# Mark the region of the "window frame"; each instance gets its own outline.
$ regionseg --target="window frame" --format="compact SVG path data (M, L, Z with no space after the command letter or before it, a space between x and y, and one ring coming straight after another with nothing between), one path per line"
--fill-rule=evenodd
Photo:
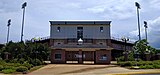
M61 31L61 27L58 26L57 28L57 32L60 32Z
M104 32L104 28L102 27L100 27L100 32Z
M61 60L62 58L62 54L60 53L55 53L54 55L54 59L57 60ZM60 55L60 57L56 58L57 56L55 55Z

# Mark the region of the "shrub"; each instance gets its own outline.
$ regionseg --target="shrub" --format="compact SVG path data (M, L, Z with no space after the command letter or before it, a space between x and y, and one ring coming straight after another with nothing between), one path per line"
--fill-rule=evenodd
M1 72L4 68L1 64L0 66L0 70Z
M11 62L9 63L18 63L18 59L13 59L9 61Z
M33 68L33 65L26 62L21 65L24 66L28 68L28 71L32 66Z
M24 60L26 59L22 58L21 59L20 58L18 62L22 64L26 61Z
M117 62L118 62L124 61L124 56L120 56L122 57L116 58Z
M157 69L160 69L160 65L156 64L153 64L153 67Z
M17 69L13 66L4 66L4 69L10 69L14 70Z
M144 65L153 65L153 62L149 61L140 61L136 64L139 66Z
M5 64L6 62L4 60L0 60L0 64Z
M28 68L24 66L21 66L17 67L16 71L19 72L24 72L28 71Z
M146 65L142 66L142 65L138 67L141 69L153 69L154 68L153 65Z
M6 74L12 73L17 71L13 69L5 69L1 71Z
M127 61L125 62L120 62L118 63L121 67L132 66L135 64L131 61Z
M30 60L30 64L34 65L35 66L43 65L42 64L42 62L38 59L32 59L34 60Z

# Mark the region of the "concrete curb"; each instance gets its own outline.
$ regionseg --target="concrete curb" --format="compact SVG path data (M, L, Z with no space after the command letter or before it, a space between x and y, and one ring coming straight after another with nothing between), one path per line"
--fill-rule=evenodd
M160 73L160 71L153 71L151 72L133 72L121 73L109 74L104 74L107 75L125 75L138 74L155 74Z

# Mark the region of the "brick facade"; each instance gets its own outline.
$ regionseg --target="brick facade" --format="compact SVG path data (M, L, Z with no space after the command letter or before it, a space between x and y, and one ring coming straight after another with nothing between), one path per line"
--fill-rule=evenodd
M55 49L57 50L52 50L51 53L51 63L66 63L65 54L65 50L59 49ZM61 59L55 59L55 54L61 54Z
M102 50L90 51L84 51L80 49L79 51L65 51L65 49L53 49L51 52L51 62L54 63L58 63L58 64L62 63L66 63L68 61L78 61L79 64L83 64L83 61L94 61L95 64L110 64L111 58L111 50L104 50L106 49ZM61 54L61 59L57 59L55 58L55 54ZM77 55L80 57L75 56Z
M111 51L109 50L97 50L96 53L96 57L95 61L96 59L95 63L98 64L110 64L111 58ZM104 55L104 58L106 55L106 59L102 59Z

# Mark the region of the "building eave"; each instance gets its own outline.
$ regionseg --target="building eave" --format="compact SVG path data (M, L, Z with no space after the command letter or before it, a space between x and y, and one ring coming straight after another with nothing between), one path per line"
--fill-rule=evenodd
M67 21L55 20L53 21L49 21L50 23L50 25L72 25L76 24L87 25L110 25L111 23L111 21L101 20L77 20Z

